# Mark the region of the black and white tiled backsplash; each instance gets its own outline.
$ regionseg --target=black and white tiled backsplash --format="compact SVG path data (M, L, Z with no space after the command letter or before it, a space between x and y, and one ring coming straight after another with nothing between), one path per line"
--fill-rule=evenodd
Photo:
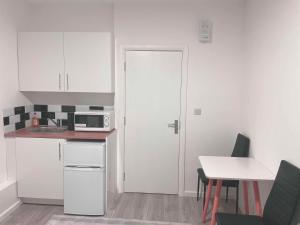
M105 110L114 110L113 106L101 106L79 105L74 106L68 105L29 105L27 106L20 106L3 110L3 117L4 133L11 132L20 129L31 126L31 120L35 113L39 120L41 125L54 125L48 118L52 119L56 122L58 119L62 121L62 126L67 126L69 130L74 130L74 112L100 111Z

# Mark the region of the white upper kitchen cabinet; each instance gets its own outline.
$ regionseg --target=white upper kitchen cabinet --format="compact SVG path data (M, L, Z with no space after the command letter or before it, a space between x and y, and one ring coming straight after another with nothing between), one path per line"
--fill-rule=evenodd
M111 54L112 50L111 33L87 32L68 32L64 34L64 46L66 85L66 91L71 92L80 92L109 93L113 92L112 71L112 56Z
M62 92L76 92L99 93L113 93L114 89L112 71L112 37L110 33L94 32L20 32L18 40L19 70L19 83L20 91Z
M18 34L18 46L19 68L19 87L20 91L35 91L56 92L64 91L64 68L63 45L63 33L59 32L22 32Z
M16 146L18 193L18 197L30 198L62 200L63 198L63 150L62 148L64 140L54 139L28 138L16 138Z

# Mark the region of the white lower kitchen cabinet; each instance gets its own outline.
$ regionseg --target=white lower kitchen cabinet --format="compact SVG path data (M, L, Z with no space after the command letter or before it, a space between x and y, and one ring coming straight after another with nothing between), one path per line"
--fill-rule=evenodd
M54 139L30 138L16 138L17 173L18 193L18 197L25 198L47 199L54 200L63 200L63 144L66 140Z

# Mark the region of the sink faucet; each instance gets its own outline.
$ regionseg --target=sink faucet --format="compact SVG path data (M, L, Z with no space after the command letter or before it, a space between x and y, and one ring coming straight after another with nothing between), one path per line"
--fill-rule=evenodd
M57 127L60 127L61 126L61 122L58 118L56 123L53 119L49 118L46 118L49 120Z

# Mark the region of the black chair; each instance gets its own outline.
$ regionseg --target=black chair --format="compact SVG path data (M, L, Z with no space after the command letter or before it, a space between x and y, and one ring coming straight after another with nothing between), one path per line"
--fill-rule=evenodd
M274 183L264 209L263 217L256 216L250 215L240 215L221 213L217 213L216 216L217 224L220 225L290 225L292 221L298 202L300 198L300 169L289 163L285 161L282 161Z
M250 142L249 138L241 134L238 134L237 137L236 141L231 157L248 157L249 153L249 148ZM239 181L226 181L226 180L222 182L222 186L226 187L226 203L228 200L228 192L230 187L232 187L236 189L236 213L238 213L239 191ZM206 177L202 168L198 168L197 170L198 174L197 195L197 202L199 199L199 194L200 180L202 181L204 188L203 205L204 207L205 202L206 188L208 184L209 181L207 177ZM216 180L213 181L213 186L217 185L216 184Z

